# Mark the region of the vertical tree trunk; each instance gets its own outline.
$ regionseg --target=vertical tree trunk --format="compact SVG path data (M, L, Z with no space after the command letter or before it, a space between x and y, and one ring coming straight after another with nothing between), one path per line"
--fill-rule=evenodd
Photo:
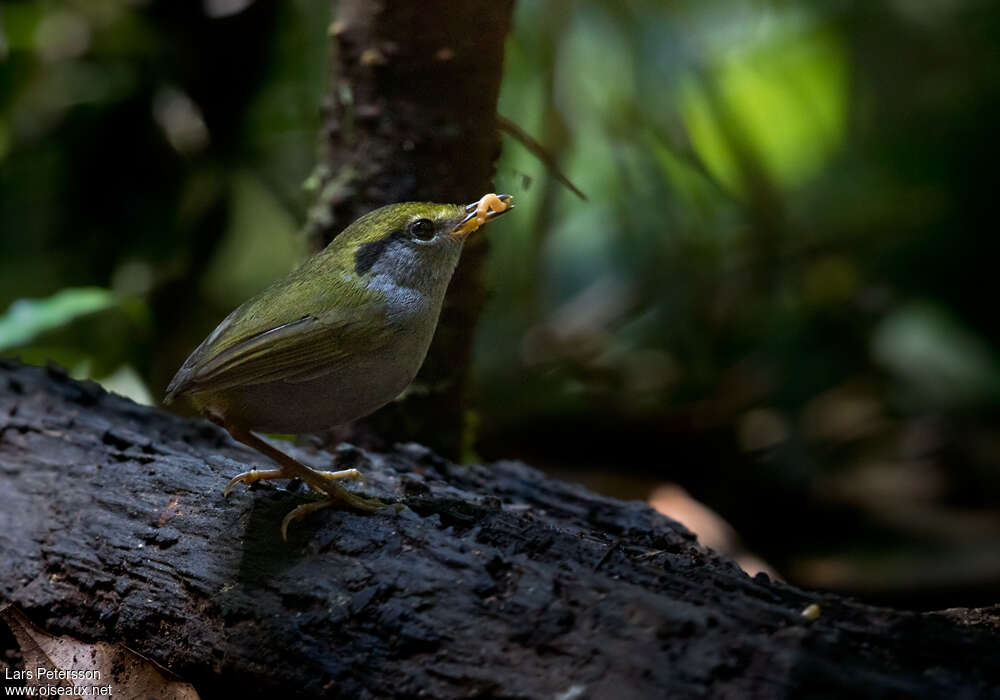
M397 201L471 202L493 189L492 178L500 147L496 124L496 105L502 73L504 41L510 22L514 0L473 0L466 2L383 3L371 0L344 0L336 4L330 31L333 41L333 78L325 106L324 163L318 174L321 188L318 202L310 217L310 236L317 248L327 243L352 220L373 208ZM462 439L462 394L470 358L473 330L484 299L482 273L487 247L482 235L470 239L449 291L438 330L424 367L406 398L366 419L375 434L391 436L393 440L418 439L451 456L458 454Z

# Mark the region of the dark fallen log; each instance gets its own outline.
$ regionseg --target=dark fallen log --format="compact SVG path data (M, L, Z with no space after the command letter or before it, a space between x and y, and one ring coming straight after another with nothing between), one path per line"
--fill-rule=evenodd
M457 467L412 444L381 455L342 445L334 455L297 450L295 454L313 466L357 466L369 477L364 492L404 505L368 516L325 509L293 525L287 545L277 529L285 512L313 496L264 484L221 497L226 479L260 460L213 426L140 406L59 373L3 361L0 371L0 604L14 602L40 628L84 640L124 643L193 683L203 697L520 697L537 698L838 697L1000 698L1000 612L996 608L919 614L865 606L853 601L746 576L730 562L702 548L684 528L638 503L619 502L548 478L522 464ZM814 602L822 609L816 620L800 614Z

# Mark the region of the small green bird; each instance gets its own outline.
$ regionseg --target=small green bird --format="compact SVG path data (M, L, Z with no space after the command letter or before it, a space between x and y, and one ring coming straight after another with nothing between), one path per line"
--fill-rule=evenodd
M339 478L362 478L356 469L333 472L315 471L261 439L252 432L299 433L320 431L361 418L393 400L410 384L422 364L434 334L446 290L459 259L466 236L514 207L510 195L488 194L470 205L403 203L386 206L361 217L298 268L237 308L191 353L167 388L165 402L187 395L207 418L225 428L235 439L262 452L281 466L278 470L253 470L236 475L226 487L226 496L235 484L282 478L299 478L329 499L296 507L283 519L281 530L285 539L289 522L336 503L370 512L383 505L352 493L336 483Z

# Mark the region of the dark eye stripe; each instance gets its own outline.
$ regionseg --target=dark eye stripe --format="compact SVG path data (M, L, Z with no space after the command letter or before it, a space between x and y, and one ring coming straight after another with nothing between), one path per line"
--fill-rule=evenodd
M355 255L355 271L357 275L364 275L371 269L388 247L393 238L401 234L397 231L380 239L368 242L359 246Z

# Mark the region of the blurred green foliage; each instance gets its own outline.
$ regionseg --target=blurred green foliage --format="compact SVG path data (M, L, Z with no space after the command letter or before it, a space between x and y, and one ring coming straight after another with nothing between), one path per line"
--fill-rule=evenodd
M982 0L899 0L871 2L520 0L508 44L500 112L542 141L590 201L584 204L555 182L534 155L507 138L496 187L517 196L518 212L494 225L488 277L491 300L477 332L473 409L482 456L526 456L550 468L630 475L633 480L600 482L618 495L644 496L660 480L677 480L729 517L750 543L799 580L879 592L864 564L904 545L920 566L948 558L983 574L964 587L1000 579L1000 560L991 554L998 527L960 527L971 511L989 512L1000 496L1000 366L993 277L1000 245L993 234L994 126L1000 94L1000 5ZM0 313L0 348L38 362L48 358L156 397L183 358L226 312L298 259L325 89L328 2L165 2L18 0L0 6Z
M61 290L49 298L41 300L20 299L11 304L6 314L0 317L0 350L14 348L28 344L45 331L63 326L79 317L113 307L116 303L114 296L105 290L97 288L72 288Z
M518 454L621 495L646 497L657 480L677 480L732 521L747 541L798 581L921 604L981 596L1000 579L996 504L1000 498L1000 442L997 346L1000 334L991 281L1000 247L991 230L996 139L991 135L1000 91L1000 6L985 2L616 2L519 2L499 110L543 140L591 201L585 205L557 186L525 150L508 141L500 167L500 187L518 193L521 210L494 229L490 286L494 298L480 330L477 363L480 450L489 455Z
M955 331L994 344L998 330L990 296L975 291L976 281L990 274L996 243L982 237L989 169L985 152L996 94L998 12L985 2L913 3L521 3L509 48L501 112L544 137L593 202L586 206L546 183L543 169L514 143L505 150L500 181L520 175L543 184L522 194L520 217L494 233L493 287L497 300L481 338L480 375L490 402L516 421L527 410L561 410L558 403L614 402L614 410L662 410L678 401L700 398L716 390L722 377L750 356L773 377L767 399L790 409L855 374L870 372L906 383L933 366L929 353L909 358L929 365L900 371L885 343L907 345L913 337L879 330L901 307L934 300ZM982 363L965 364L970 382L986 385L994 380ZM535 367L541 391L524 391L524 363ZM950 335L927 330L926 340L948 344Z
M133 398L156 396L186 353L235 304L296 264L302 253L297 221L310 200L301 185L314 165L319 119L318 101L326 79L326 35L329 7L323 2L253 3L104 2L9 2L0 8L0 305L16 325L0 326L0 345L30 360L52 359L99 378L128 368L143 381L131 382ZM86 342L81 343L78 324L26 319L25 311L54 312L100 298L127 299L134 313L121 315L119 303L93 304ZM14 300L49 296L49 304L27 307ZM93 286L84 296L72 289ZM117 342L124 333L132 342Z

